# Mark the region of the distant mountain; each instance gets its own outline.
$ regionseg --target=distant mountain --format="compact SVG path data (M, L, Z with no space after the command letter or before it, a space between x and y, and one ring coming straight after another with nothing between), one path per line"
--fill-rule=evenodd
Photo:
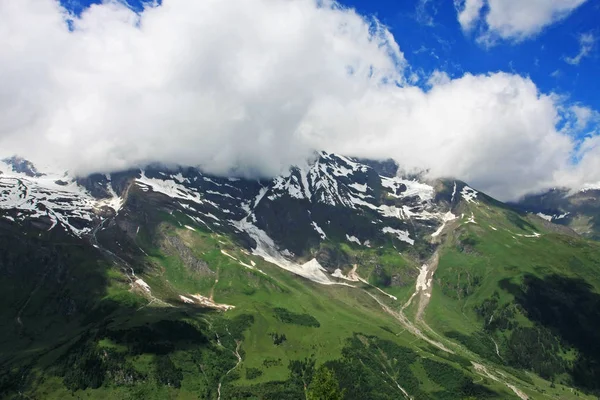
M543 193L526 196L521 200L514 205L524 211L536 214L542 218L557 224L568 226L581 235L588 238L596 240L600 240L600 187L589 186L588 188L577 191L573 191L569 189L553 189Z
M178 397L210 399L262 398L297 399L311 395L317 385L327 385L347 399L585 398L600 391L600 295L600 244L582 238L572 230L498 201L455 179L424 180L424 174L404 174L395 161L363 161L321 151L313 161L268 181L210 176L195 168L152 165L143 169L76 177L64 172L41 171L28 161L16 158L0 161L0 391L4 398L161 398Z

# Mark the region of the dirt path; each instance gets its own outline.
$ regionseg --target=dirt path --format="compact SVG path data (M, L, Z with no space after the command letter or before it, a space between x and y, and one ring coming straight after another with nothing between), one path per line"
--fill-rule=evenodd
M471 362L476 372L483 376L505 385L510 389L522 400L527 400L530 398L526 394L517 388L513 385L499 378L488 371L487 367L472 361Z
M387 313L394 317L397 320L410 332L417 337L438 348L449 353L455 353L442 343L434 340L424 334L415 324L420 324L433 334L443 339L440 335L427 325L423 319L423 314L431 299L433 286L433 276L437 269L439 262L439 255L437 250L425 265L421 267L420 272L415 285L415 291L397 313L375 296L367 292L383 309ZM488 378L503 384L513 391L521 400L529 400L529 397L522 391L515 386L489 372L487 367L472 360L470 360L475 370L480 376ZM415 323L409 320L404 313L404 310L409 307L415 298L417 298L418 304L417 312L415 318ZM399 388L406 397L410 398L406 392L398 385ZM498 346L496 345L496 354L500 357ZM454 343L452 344L461 347L461 346ZM503 375L499 371L498 374Z
M381 306L384 311L392 316L397 320L409 331L414 335L421 339L438 348L444 351L449 353L454 354L454 352L441 343L433 340L428 337L405 316L402 311L397 312L393 310L374 295L365 290L365 292L372 298Z
M221 380L218 385L217 392L218 392L218 396L217 400L221 400L221 391L222 383L223 379L227 376L239 366L242 361L242 358L239 352L242 342L236 340L236 347L234 352L233 353L237 358L238 360L235 366L230 369L226 373L221 379Z

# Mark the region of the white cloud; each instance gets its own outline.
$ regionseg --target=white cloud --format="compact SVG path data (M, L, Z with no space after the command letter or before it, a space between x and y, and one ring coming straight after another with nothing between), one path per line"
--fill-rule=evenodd
M474 27L474 26L479 19L481 15L482 9L484 5L484 0L453 0L458 13L458 19L461 26L466 32L470 32Z
M578 39L580 48L578 54L573 57L564 57L566 63L573 65L578 65L582 59L586 57L591 53L594 48L595 44L597 40L595 36L591 32L589 33L581 34Z
M592 119L596 113L588 107L580 106L576 105L571 107L572 110L576 117L577 121L577 127L580 129L584 129Z
M498 39L521 41L536 35L546 27L566 17L575 9L588 0L454 0L458 14L458 19L464 31L469 32L479 25L478 40L484 44L491 45Z
M427 82L428 86L432 87L442 85L450 82L451 80L449 76L446 72L437 70L434 70L430 76Z
M35 161L55 159L79 173L111 171L155 161L200 166L212 173L241 173L268 176L308 157L315 148L364 157L395 158L408 168L428 168L432 176L454 176L505 200L560 182L576 183L585 177L600 180L600 169L582 171L596 150L581 155L581 167L571 167L570 160L576 148L571 132L562 126L564 101L555 96L539 93L533 81L513 74L499 73L450 79L444 72L436 71L428 81L431 87L426 91L410 84L411 71L388 29L330 1L319 7L315 0L246 0L242 2L171 0L137 15L115 1L94 6L73 22L73 32L67 29L65 10L52 0L0 0L0 77L0 148L5 154L18 153Z
M14 147L22 153L51 150L59 158L64 158L74 169L84 172L102 168L121 168L146 161L197 163L214 172L223 173L233 168L260 174L271 174L303 156L308 150L300 129L306 114L316 99L343 93L350 95L382 82L401 80L404 58L390 34L385 28L329 1L317 8L315 1L247 0L239 2L170 0L162 6L145 9L140 17L116 1L94 6L73 22L74 32L68 32L65 11L53 0L0 0L0 34L5 38L0 45L0 138L4 149Z

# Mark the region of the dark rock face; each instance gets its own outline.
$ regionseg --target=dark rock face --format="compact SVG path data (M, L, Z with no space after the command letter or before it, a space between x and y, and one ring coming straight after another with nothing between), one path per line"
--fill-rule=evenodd
M342 250L336 247L332 246L322 246L316 254L315 257L321 266L323 266L329 273L333 273L336 269L345 267L351 265L355 261L346 253Z
M44 175L39 173L34 165L29 161L17 156L13 156L13 157L2 160L2 161L11 166L14 172L24 174L30 177L39 177Z
M370 167L381 176L390 177L395 177L398 171L399 167L395 161L391 159L380 161L375 160L359 159L358 161Z

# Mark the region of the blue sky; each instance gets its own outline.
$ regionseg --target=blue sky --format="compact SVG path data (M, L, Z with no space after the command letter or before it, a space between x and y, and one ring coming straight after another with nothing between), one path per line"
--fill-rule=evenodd
M600 1L587 1L562 20L548 26L540 33L522 41L500 40L492 47L479 44L472 34L464 34L457 19L457 12L451 0L412 1L346 0L344 4L354 7L361 13L374 14L390 28L410 64L427 72L436 69L445 71L452 77L457 77L467 72L474 74L501 71L516 73L530 77L543 92L555 92L569 97L600 110L600 43L596 43L590 54L577 65L568 64L564 58L576 56L580 49L579 37L583 34L591 34L597 38L600 34ZM433 26L427 24L429 20Z
M413 71L422 77L419 85L424 85L428 76L435 70L444 71L453 79L468 73L477 74L501 71L518 74L531 78L543 93L554 93L568 97L573 103L580 103L600 111L600 31L600 1L589 0L573 10L565 17L547 26L540 32L519 41L511 40L498 40L491 46L479 43L475 34L463 32L457 18L457 8L451 0L342 0L340 4L353 8L362 15L374 16L390 29ZM588 54L575 65L568 63L565 58L574 57L580 52L580 35L591 35L595 40ZM61 0L63 5L77 14L93 3L100 3L102 0ZM128 0L127 4L138 12L143 8L144 0Z

